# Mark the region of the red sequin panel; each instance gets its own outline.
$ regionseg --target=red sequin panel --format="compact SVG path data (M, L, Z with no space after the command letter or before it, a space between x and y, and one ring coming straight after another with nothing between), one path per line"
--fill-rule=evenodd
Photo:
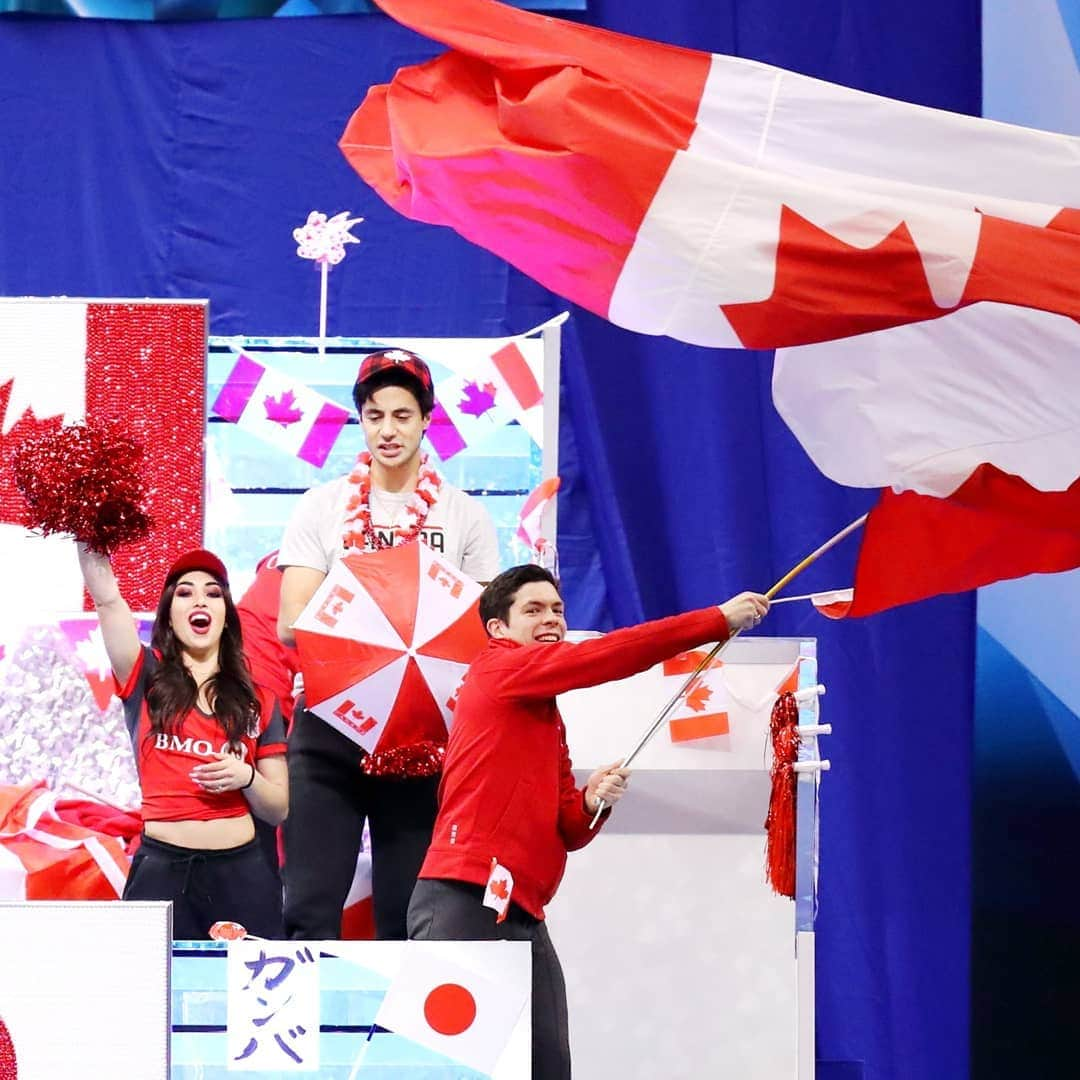
M7 1028L0 1017L0 1080L17 1080L18 1071L14 1045Z
M145 447L144 480L148 496L145 508L157 525L148 539L119 549L112 560L126 600L134 610L155 610L167 566L183 551L202 546L204 477L205 377L208 308L202 303L91 303L87 315L86 417L119 419L124 424L125 433Z

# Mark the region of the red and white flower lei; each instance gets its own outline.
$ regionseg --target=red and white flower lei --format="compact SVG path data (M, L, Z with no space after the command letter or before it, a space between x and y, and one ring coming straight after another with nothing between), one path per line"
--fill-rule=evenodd
M365 451L359 455L348 480L354 489L347 504L343 541L345 549L380 550L389 546L379 536L372 523L370 503L371 495L371 454ZM393 527L397 544L406 544L418 538L432 506L436 502L442 483L441 477L430 463L425 453L421 457L417 486L400 515L400 521Z

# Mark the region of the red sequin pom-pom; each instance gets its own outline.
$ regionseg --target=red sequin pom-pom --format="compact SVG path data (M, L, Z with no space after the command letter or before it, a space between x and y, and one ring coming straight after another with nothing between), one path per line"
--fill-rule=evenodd
M89 421L65 426L24 440L15 452L13 466L15 482L27 503L26 524L44 535L67 533L99 553L108 554L123 545L143 539L153 527L152 519L141 508L146 499L139 470L144 455L142 446L122 433L116 421Z
M404 779L414 779L435 776L441 772L446 747L428 740L370 754L364 759L361 765L363 772L371 776L394 777Z

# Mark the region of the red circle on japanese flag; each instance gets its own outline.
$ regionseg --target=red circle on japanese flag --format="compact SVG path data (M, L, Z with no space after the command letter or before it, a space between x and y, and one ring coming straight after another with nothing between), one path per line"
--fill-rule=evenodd
M446 983L433 988L424 1001L424 1016L430 1027L440 1034L450 1036L460 1034L470 1027L476 1015L476 1004L472 994L464 987L458 984Z
M7 1028L2 1019L0 1019L0 1080L17 1080L17 1064L14 1045Z

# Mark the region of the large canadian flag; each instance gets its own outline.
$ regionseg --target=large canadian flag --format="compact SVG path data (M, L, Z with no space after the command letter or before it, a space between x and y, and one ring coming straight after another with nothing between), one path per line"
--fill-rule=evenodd
M377 0L390 16L453 48L433 62L400 70L390 84L372 88L340 140L347 159L389 204L408 217L450 226L560 293L622 326L706 346L779 349L773 384L777 407L821 470L842 483L888 489L868 521L855 582L854 615L1019 574L1080 566L1080 400L1074 366L1080 347L1080 219L1080 140L888 100L751 61L661 45L510 8L490 0Z
M72 540L62 536L39 538L23 528L25 505L13 481L12 455L23 440L68 423L89 419L116 419L145 450L143 473L148 510L155 522L154 532L144 541L119 550L113 560L125 597L134 610L154 610L167 566L182 551L202 545L205 408L206 306L204 302L146 302L23 299L0 302L0 561L17 568L0 616L0 629L9 618L28 618L46 612L71 612L83 609L83 587Z

